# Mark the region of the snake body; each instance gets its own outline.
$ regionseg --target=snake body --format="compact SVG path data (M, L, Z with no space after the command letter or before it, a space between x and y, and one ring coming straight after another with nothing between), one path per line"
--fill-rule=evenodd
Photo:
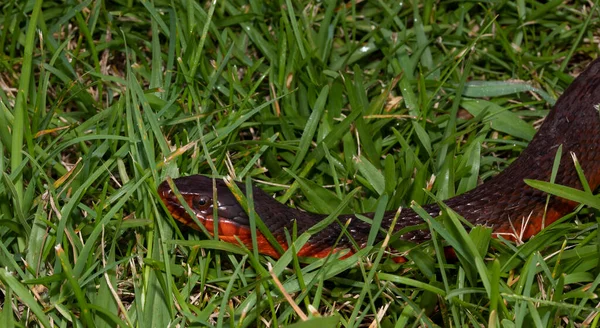
M539 232L545 227L573 210L576 203L551 195L546 208L548 195L527 185L523 179L550 181L556 153L561 145L563 154L555 180L557 184L582 189L581 181L577 174L571 154L575 155L579 162L591 189L596 189L600 184L600 58L590 64L563 93L528 146L517 159L502 172L470 191L446 200L445 204L474 225L482 225L493 228L493 233L509 238L525 240ZM243 242L248 248L252 246L249 218L224 182L218 179L214 182L218 198L213 201L213 179L198 174L173 180L179 192L196 216L197 220L192 220L165 180L159 187L158 193L173 217L184 224L198 229L196 222L203 224L209 232L213 232L215 220L213 220L214 206L218 207L218 234L220 239L234 243ZM295 225L299 235L324 219L326 215L307 212L285 206L257 187L253 187L254 205L257 213L284 250L288 248L285 230L290 234ZM371 228L369 224L356 218L353 213L338 216L339 223L352 219L347 227L349 234L344 234L342 225L335 222L312 236L306 245L298 252L298 256L323 257L333 251L344 249L356 250L354 245L365 246ZM403 209L395 227L395 231L412 226L423 224L423 219L410 209ZM257 232L258 252L275 257L280 255L261 233ZM418 229L403 234L400 238L418 243L430 239L429 230ZM387 230L393 222L396 210L384 213L381 229ZM437 216L441 212L437 204L423 206L430 215ZM367 217L373 217L373 213L363 213ZM245 192L244 185L238 185Z

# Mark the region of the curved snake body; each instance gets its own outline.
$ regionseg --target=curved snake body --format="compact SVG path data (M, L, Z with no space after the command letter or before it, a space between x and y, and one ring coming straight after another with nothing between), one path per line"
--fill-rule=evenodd
M569 153L575 154L592 189L596 189L600 184L600 60L596 60L571 84L559 99L526 149L508 168L475 189L447 200L444 203L474 225L483 225L492 228L494 233L503 235L510 239L528 239L559 218L572 211L577 204L551 195L546 211L547 194L525 184L524 179L549 181L557 149L562 145L563 154L555 181L558 184L580 189L582 186ZM173 180L178 190L196 215L197 220L210 232L214 230L213 205L218 206L218 238L236 244L238 239L250 248L252 244L248 217L223 181L216 180L217 201L213 202L213 179L198 175L194 175ZM291 232L295 222L299 235L327 216L293 209L278 202L259 188L253 187L255 210L283 249L287 249L286 231ZM321 257L340 249L353 249L353 245L365 245L371 226L349 214L338 217L340 223L354 217L347 229L357 244L342 235L342 225L334 223L312 236L308 243L298 252L299 256ZM195 221L190 218L165 180L159 187L159 195L175 219L198 230ZM403 209L395 227L395 231L411 226L423 224L423 220L411 209ZM257 233L259 252L278 258L278 253L262 234ZM418 243L430 238L429 230L415 230L404 234L400 238ZM390 226L396 211L385 212L381 226L385 230ZM423 207L432 216L439 216L440 208L434 204ZM372 217L374 213L364 213L368 217ZM245 192L243 184L238 185Z

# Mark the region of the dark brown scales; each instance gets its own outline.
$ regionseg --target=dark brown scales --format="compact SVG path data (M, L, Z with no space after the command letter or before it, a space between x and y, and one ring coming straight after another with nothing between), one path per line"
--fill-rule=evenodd
M573 210L576 204L551 196L544 222L543 218L547 195L526 185L524 179L549 181L557 149L562 145L563 156L555 183L581 189L581 184L577 175L570 153L574 153L578 159L591 188L596 189L600 184L600 114L598 109L600 102L600 60L595 60L567 89L559 99L534 138L520 156L504 171L473 190L445 201L447 205L475 225L483 225L493 228L494 232L513 239L526 239L541 231L544 227ZM300 234L323 219L324 215L309 213L290 208L278 202L258 188L253 187L255 207L259 215L279 242L285 245L285 229L291 232L294 219ZM219 216L241 225L248 224L248 220L223 181L217 181L218 199L223 206ZM181 193L190 198L189 203L193 205L192 198L201 195L212 196L212 179L201 176L190 176L174 180ZM343 231L338 223L334 223L312 237L309 242L311 254L326 254ZM348 228L351 235L359 245L365 244L371 226L355 218ZM164 182L159 189L159 193L171 212L177 211L179 218L188 216L172 195L168 185ZM423 220L410 209L404 209L395 227L396 231L406 227L422 224ZM402 239L419 242L429 239L430 233L426 230L418 230L402 235ZM382 228L388 228L396 212L385 213ZM343 236L337 248L352 248L350 241ZM436 204L424 207L434 217L440 212ZM343 215L339 218L342 223L355 215ZM370 217L372 213L363 214Z

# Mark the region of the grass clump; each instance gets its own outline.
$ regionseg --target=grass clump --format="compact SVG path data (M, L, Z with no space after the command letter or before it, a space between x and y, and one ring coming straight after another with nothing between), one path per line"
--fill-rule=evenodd
M442 200L471 189L506 167L522 151L558 95L598 52L599 8L586 2L475 2L309 1L193 1L41 2L4 2L0 22L0 154L3 175L0 184L0 284L3 322L8 326L128 326L151 327L182 326L380 326L571 326L597 323L598 253L597 210L585 208L522 245L491 239L485 229L475 229L467 237L482 261L461 260L448 264L440 253L441 239L410 249L408 263L399 265L367 249L343 260L326 259L300 265L291 255L275 261L179 227L164 211L155 189L165 178L191 174L228 175L242 181L249 177L281 201L310 211L375 211L382 203L387 208L432 202L431 194Z

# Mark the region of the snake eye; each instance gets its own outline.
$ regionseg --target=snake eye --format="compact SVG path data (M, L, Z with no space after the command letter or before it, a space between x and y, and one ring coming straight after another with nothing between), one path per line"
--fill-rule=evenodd
M209 207L210 205L210 200L209 198L204 196L197 197L199 198L194 199L194 206L198 209L205 209Z

